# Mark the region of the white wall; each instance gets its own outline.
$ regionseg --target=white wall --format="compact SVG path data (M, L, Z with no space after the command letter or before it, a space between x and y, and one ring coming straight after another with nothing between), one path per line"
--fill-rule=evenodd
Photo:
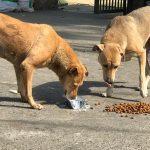
M65 0L69 5L70 4L88 4L93 6L94 4L94 0ZM62 0L63 2L64 0ZM60 1L61 1L61 0L60 0Z

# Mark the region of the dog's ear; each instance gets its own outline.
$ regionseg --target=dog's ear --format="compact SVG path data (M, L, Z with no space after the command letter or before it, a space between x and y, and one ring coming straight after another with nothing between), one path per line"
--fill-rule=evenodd
M89 73L86 66L84 64L85 70L86 68L85 76L88 76L89 74Z
M98 44L100 45L95 45L92 50L95 51L102 52L104 49L104 44Z
M124 56L124 52L122 48L118 45L117 49L122 57Z
M124 57L124 53L122 49L119 49L119 50L121 57Z
M68 70L69 75L73 75L74 76L78 75L78 68L76 67L70 67Z
M122 51L120 54L123 58L124 55Z
M86 78L89 74L89 73L87 70L85 74L86 76Z

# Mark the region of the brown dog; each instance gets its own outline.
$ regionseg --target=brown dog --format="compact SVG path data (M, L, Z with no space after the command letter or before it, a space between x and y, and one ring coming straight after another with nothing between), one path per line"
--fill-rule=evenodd
M138 56L139 57L140 73L140 84L141 94L143 97L147 97L148 93L147 88L150 77L150 70L147 58L146 57L146 50L150 49L150 6L147 6L134 11L125 16L121 16L115 17L107 27L105 32L104 35L101 40L101 44L97 45L93 47L93 50L99 52L99 61L102 66L103 70L103 77L106 83L108 83L109 87L114 83L116 71L120 65L122 57L131 52L135 52ZM112 92L111 93L107 93L109 97L110 95L111 97Z
M61 83L63 84L66 96L70 99L74 99L77 95L78 87L82 85L84 79L88 74L87 70L83 64L79 60L74 52L67 42L62 39L53 29L51 26L43 24L36 24L26 23L13 18L3 14L0 14L0 57L4 58L13 64L15 69L17 80L18 87L18 91L21 95L22 99L26 100L33 108L37 109L41 109L44 107L40 104L37 104L34 100L32 96L32 80L33 72L35 68L47 67L55 72L58 76Z

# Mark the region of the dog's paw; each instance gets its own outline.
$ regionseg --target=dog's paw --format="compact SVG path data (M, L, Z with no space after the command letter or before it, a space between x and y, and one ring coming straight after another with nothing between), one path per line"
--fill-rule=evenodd
M143 98L144 98L148 96L148 92L146 91L142 91L142 89L140 93Z
M104 93L100 93L101 97L107 97L107 93L105 91Z
M108 93L104 92L105 93L100 93L101 97L112 97L112 93Z
M36 104L32 106L35 110L36 109L40 110L44 108L41 104Z
M113 93L113 87L108 87L106 91L107 92L101 93L102 98L103 97L112 97Z

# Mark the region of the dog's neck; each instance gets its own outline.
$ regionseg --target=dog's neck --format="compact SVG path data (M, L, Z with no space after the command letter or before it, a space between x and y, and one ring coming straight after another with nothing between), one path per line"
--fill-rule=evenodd
M102 44L111 43L119 44L123 51L125 52L125 51L127 47L127 37L119 33L119 30L116 34L116 31L110 30L108 29L105 33L101 40L101 42Z
M58 51L57 51L53 57L49 66L49 69L53 70L57 75L59 78L60 79L64 78L63 77L67 72L68 65L67 60L68 60L70 59L65 56L64 58L61 57L61 53L63 52L59 52L64 50L60 50Z
M54 71L58 76L61 81L66 74L67 74L68 69L71 65L75 65L80 62L79 61L77 58L76 54L74 53L72 49L67 42L65 42L62 38L61 40L54 55L53 56L50 63L49 64L48 68Z

